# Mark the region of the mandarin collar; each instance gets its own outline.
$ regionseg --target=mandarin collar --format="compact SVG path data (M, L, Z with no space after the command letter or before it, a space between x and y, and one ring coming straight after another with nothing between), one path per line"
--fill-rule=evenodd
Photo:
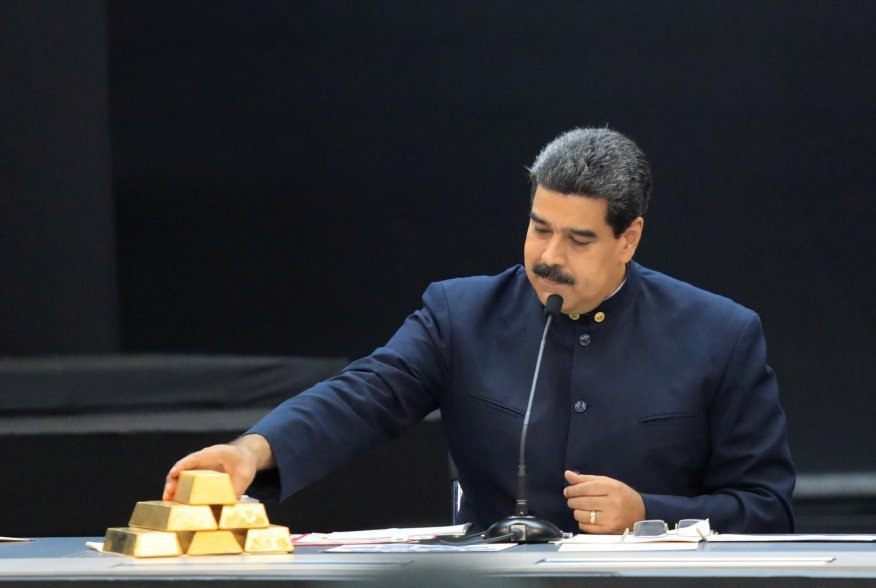
M639 288L640 277L638 264L631 261L627 266L627 273L623 285L612 296L602 301L595 309L580 315L578 319L572 319L568 314L563 314L558 322L572 326L587 326L597 324L609 324L623 312L630 304Z

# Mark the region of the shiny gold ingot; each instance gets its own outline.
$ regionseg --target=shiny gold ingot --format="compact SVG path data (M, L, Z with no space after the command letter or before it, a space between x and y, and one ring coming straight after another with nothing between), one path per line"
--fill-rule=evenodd
M243 549L239 540L231 531L225 530L209 531L178 532L179 541L186 554L191 555L203 555L236 554L242 553Z
M263 504L256 502L240 502L234 505L214 506L214 513L219 524L219 529L240 529L263 528L269 525L268 518Z
M286 553L294 551L294 546L291 540L289 529L284 526L272 525L265 528L251 529L234 533L238 536L238 540L242 539L244 552L251 553Z
M108 528L103 542L103 551L138 557L159 557L178 556L182 554L181 546L176 533L129 527L118 527L116 528Z
M210 505L225 504L232 505L238 502L233 490L230 478L227 473L205 470L188 470L180 473L176 490L173 499L179 502L191 505Z
M187 531L214 530L218 528L213 512L209 506L203 505L191 505L170 501L139 501L136 505L128 524L133 527L138 527L166 531Z

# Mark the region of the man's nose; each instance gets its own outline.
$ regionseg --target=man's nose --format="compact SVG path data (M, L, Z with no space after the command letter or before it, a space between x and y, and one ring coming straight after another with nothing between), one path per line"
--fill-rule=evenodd
M565 248L564 248L561 240L557 238L554 238L549 241L541 255L541 261L547 265L552 266L563 266L565 261Z

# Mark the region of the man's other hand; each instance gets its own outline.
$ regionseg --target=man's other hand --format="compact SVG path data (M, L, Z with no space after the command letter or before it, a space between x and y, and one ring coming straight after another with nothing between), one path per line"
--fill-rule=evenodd
M622 482L608 477L578 474L567 470L564 475L569 485L563 491L581 531L592 534L620 534L627 528L632 529L634 523L645 518L645 507L642 497L634 490Z
M259 435L245 435L228 444L210 446L186 456L174 464L167 474L163 494L163 500L173 500L180 472L187 470L211 470L228 473L235 493L238 498L243 494L253 481L258 470L273 467L274 461L270 447L265 439Z

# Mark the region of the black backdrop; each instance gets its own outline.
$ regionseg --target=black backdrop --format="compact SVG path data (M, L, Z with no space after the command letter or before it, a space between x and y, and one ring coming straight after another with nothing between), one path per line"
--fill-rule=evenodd
M528 202L525 167L544 143L573 125L609 125L636 138L653 162L656 189L638 259L646 265L735 299L761 313L791 426L792 451L801 470L876 469L876 452L870 449L876 381L873 304L873 134L876 129L876 5L860 1L720 2L337 1L87 1L64 3L7 0L4 11L2 171L0 353L11 355L100 351L328 355L360 356L383 342L417 303L427 282L457 275L497 272L520 259Z

